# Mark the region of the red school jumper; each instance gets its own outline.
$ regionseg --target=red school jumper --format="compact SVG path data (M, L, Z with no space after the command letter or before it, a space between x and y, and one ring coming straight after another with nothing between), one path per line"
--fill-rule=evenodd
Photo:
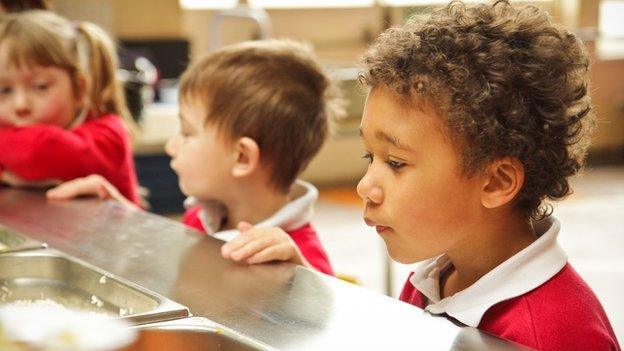
M432 313L449 317L464 324L503 338L540 350L582 351L589 350L596 351L621 350L605 311L592 290L567 261L567 255L557 241L560 225L554 216L532 223L536 241L490 271L469 287L453 295L441 298L439 282L453 264L445 254L422 262L409 277L400 296L400 300L415 305Z
M503 338L540 350L582 351L621 350L613 330L603 308L592 291L571 265L567 264L563 269L543 285L523 295L499 303L491 307L483 316L479 324L478 329ZM403 288L399 299L424 309L426 305L427 298L408 281Z
M24 127L0 128L0 173L4 170L10 171L26 181L36 181L52 179L67 181L92 174L99 174L111 182L126 198L138 205L137 182L132 152L127 131L120 117L112 113L96 118L90 119L74 129L68 130L49 125L36 125Z

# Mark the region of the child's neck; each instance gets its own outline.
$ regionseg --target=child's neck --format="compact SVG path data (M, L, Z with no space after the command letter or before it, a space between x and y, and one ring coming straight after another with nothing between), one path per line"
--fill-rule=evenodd
M502 216L497 219L488 222L484 228L476 230L470 240L451 252L447 253L453 265L453 269L449 270L447 275L440 280L440 294L443 299L469 287L487 273L535 241L536 237L530 222L520 215Z
M233 198L229 199L225 205L227 209L227 220L222 229L235 229L239 222L244 221L253 225L261 222L272 216L276 212L283 207L290 201L289 194L280 192L274 188L263 183L245 184L239 188L245 190L235 194Z

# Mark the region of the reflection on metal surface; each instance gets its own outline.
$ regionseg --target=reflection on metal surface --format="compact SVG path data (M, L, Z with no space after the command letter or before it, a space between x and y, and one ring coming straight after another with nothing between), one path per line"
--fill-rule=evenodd
M453 351L476 350L520 350L531 351L532 349L516 343L514 343L493 337L474 328L462 328L460 332L455 337L449 350Z
M50 246L167 297L186 306L194 316L204 317L235 332L279 350L334 350L339 348L365 350L419 349L428 350L523 350L524 348L470 328L460 328L443 318L431 316L417 308L380 294L292 264L242 265L223 259L220 254L221 242L169 220L146 212L129 211L111 202L91 200L54 202L45 200L43 194L12 189L0 189L0 223L28 237L47 242Z
M0 225L0 254L10 252L24 251L25 250L41 249L46 247L46 244L24 237Z
M193 317L177 320L143 325L139 327L139 335L137 341L121 351L131 350L136 351L150 350L171 351L185 350L198 351L220 350L227 351L269 351L274 349L269 346L246 337L234 331L224 327L207 319L199 317Z
M0 304L35 305L46 308L68 308L130 319L133 323L143 323L185 317L189 312L182 306L150 292L129 282L125 282L111 274L51 250L6 254L0 256Z

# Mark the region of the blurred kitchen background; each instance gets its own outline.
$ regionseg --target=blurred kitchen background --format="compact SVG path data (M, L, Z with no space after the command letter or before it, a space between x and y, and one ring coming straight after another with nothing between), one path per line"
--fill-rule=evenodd
M135 141L135 155L141 185L147 189L152 211L178 219L182 209L182 197L163 150L164 143L177 129L176 79L191 59L225 44L268 37L300 39L310 42L327 67L340 82L349 103L348 116L338 122L335 132L302 177L321 188L321 197L316 211L315 223L336 270L341 276L365 287L394 296L398 295L409 268L390 261L376 233L364 225L361 219L361 203L355 192L355 185L366 168L357 132L365 95L357 85L357 60L368 44L386 28L400 23L411 14L426 14L432 6L447 2L431 0L252 0L240 3L234 0L52 0L56 12L73 19L93 21L106 29L119 43L124 63L128 97L141 129ZM563 223L560 239L576 268L595 290L610 316L620 340L624 340L624 300L620 298L624 285L624 0L542 0L517 2L534 4L548 10L555 20L576 32L588 44L593 60L591 71L593 99L599 119L599 127L590 150L588 171L573 180L575 192L569 199L555 206L555 214Z

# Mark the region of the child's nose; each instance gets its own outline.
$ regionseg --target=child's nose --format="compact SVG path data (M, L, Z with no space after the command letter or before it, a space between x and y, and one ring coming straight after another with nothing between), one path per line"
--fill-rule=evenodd
M383 191L379 186L375 184L373 177L367 172L357 185L357 192L360 197L364 200L371 203L376 204L381 204L383 201Z
M29 99L26 93L21 89L17 89L14 94L14 106L15 112L18 116L22 116L26 115L30 113L29 100Z
M176 148L175 143L176 145L176 140L175 142L176 137L174 136L175 137L171 137L167 142L165 146L165 151L170 157L174 157Z

